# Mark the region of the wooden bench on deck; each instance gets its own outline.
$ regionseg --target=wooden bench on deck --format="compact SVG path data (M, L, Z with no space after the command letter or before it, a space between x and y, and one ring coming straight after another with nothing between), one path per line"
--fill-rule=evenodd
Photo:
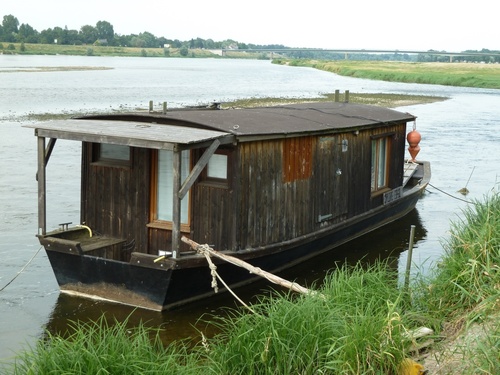
M110 259L118 259L114 253L118 250L121 250L121 246L126 242L124 239L102 236L99 235L90 237L88 229L82 228L72 228L67 230L58 230L39 237L40 244L44 246L47 250L51 250L78 255L93 255L103 257ZM107 254L109 249L112 254Z

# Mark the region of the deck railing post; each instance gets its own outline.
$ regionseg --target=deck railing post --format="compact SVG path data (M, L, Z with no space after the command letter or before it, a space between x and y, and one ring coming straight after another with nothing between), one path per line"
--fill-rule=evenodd
M177 148L179 147L174 147L173 154L173 197L172 220L173 224L172 229L172 249L173 257L177 256L180 248L181 240L180 234L181 232L181 199L180 195L181 183L181 171L182 151Z
M38 235L46 235L46 174L45 137L37 137L38 143L38 167L37 171L38 189Z

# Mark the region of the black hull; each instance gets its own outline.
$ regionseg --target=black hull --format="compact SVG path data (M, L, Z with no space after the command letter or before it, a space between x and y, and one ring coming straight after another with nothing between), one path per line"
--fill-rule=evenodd
M75 293L154 310L165 310L212 295L210 269L204 259L197 259L196 266L182 259L177 263L173 260L164 267L151 261L121 262L94 256L57 251L46 246L47 253L57 280L63 292ZM334 248L402 217L413 210L427 183L425 182L410 189L399 199L330 228L295 241L280 244L272 248L249 250L236 253L253 265L269 272L277 272ZM236 287L252 282L257 277L246 270L227 263L218 263L217 272L230 287Z

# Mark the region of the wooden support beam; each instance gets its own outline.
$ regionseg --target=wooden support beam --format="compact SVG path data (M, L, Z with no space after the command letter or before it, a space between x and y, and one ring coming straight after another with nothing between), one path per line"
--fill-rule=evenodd
M45 165L46 167L48 163L53 150L57 140L57 138L50 138L45 152Z
M45 137L37 137L38 143L38 167L37 171L38 189L38 235L46 235L46 167L46 160Z
M178 147L174 147L173 154L173 197L172 220L172 251L174 255L173 258L177 257L180 249L181 239L181 201L182 199L180 195L181 181L182 149L181 151Z
M184 182L179 192L180 199L183 199L202 171L205 166L207 165L210 158L215 152L221 143L216 139L205 151L201 158L199 159L197 163L193 168L189 175Z

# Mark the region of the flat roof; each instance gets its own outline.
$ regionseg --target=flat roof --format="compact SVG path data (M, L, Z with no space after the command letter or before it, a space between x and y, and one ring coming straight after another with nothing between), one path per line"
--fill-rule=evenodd
M79 119L55 120L26 126L34 129L38 136L102 143L108 143L162 149L171 149L175 144L185 148L200 147L217 139L224 144L258 138L274 138L326 133L345 130L387 125L415 120L413 115L382 107L348 103L330 102L316 102L277 106L221 110L195 109L171 110L165 114L153 113L126 113L90 116Z
M215 130L226 131L239 136L258 135L284 135L291 134L325 132L326 131L346 129L354 127L358 128L380 124L391 124L402 121L407 122L416 118L412 115L383 107L359 104L334 102L315 102L269 107L261 107L223 110L173 111L161 116L165 118L199 124Z
M101 143L105 143L161 149L172 149L174 145L180 145L188 148L192 145L208 144L217 139L223 144L234 142L234 136L226 132L188 127L131 121L124 121L93 119L68 119L66 120L56 120L27 125L24 127L34 128L36 135L43 137Z

